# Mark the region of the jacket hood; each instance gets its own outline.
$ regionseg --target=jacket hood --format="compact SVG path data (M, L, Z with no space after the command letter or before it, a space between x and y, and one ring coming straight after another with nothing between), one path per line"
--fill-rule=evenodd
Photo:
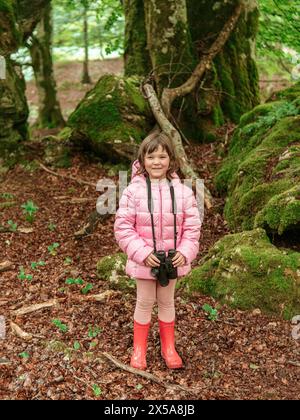
M140 164L138 160L135 160L132 165L131 183L142 182L146 182L146 177L142 174L137 175L137 172L140 168ZM179 183L181 182L179 177L177 173L175 172L174 171L171 175L172 177L172 183L174 184L179 182Z

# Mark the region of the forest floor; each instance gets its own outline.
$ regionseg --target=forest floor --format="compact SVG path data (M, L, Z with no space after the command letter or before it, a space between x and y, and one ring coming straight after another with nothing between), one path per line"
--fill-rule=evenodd
M83 224L95 207L97 192L93 187L47 173L41 168L33 170L26 166L18 165L6 175L0 193L12 194L3 201L13 201L14 205L2 209L1 218L2 226L10 220L27 230L0 233L1 262L9 261L14 265L0 274L1 289L0 312L6 323L6 337L1 340L0 361L0 399L7 399L189 399L298 399L300 394L300 344L292 338L292 324L278 318L265 316L259 310L244 312L219 305L211 298L195 294L188 300L179 288L176 293L177 333L177 348L184 361L184 369L173 371L167 369L160 355L159 339L156 309L153 315L153 324L149 339L147 372L159 379L159 383L118 367L103 355L105 351L129 367L132 348L132 334L135 293L110 291L101 303L93 300L88 296L108 291L108 284L96 276L96 264L101 257L120 251L113 238L113 214L104 226L99 225L93 233L81 239L74 239L74 234ZM223 199L219 198L212 210L206 211L200 242L200 251L194 267L213 244L228 231L222 216ZM214 193L211 177L220 161L214 145L194 145L186 151L200 169L201 175ZM95 162L90 162L85 156L74 156L72 168L55 170L60 174L95 183L108 174ZM39 207L32 224L25 220L20 206L30 199ZM22 315L16 314L17 309L50 301L54 306ZM202 309L204 302L219 309L219 321L210 321ZM81 292L82 286L65 284L68 278L82 278L84 285L91 284L93 288L85 295ZM22 332L13 333L11 321L31 336L21 338ZM88 198L84 204L72 203L73 198ZM32 280L20 279L22 266L25 275L32 275ZM40 261L45 263L32 269L31 263ZM47 247L57 242L60 246L51 251ZM174 390L172 384L180 385L186 389Z
M176 291L177 349L184 361L184 368L174 371L167 369L160 355L157 310L154 310L147 355L148 367L146 373L154 375L155 380L130 372L108 360L106 352L128 367L132 350L133 315L135 304L135 292L110 291L107 282L96 277L96 264L100 258L120 251L113 235L114 214L103 226L99 224L93 233L81 239L74 239L74 233L82 227L90 213L94 210L98 195L94 186L83 185L66 177L72 176L95 184L101 178L109 176L98 163L78 154L73 159L70 169L55 169L56 173L65 177L59 177L33 165L18 165L8 173L0 186L0 198L1 225L8 227L8 221L18 224L17 230L0 234L0 264L7 260L11 265L7 271L0 271L0 399L155 399L300 399L300 342L292 339L292 323L264 315L259 310L249 311L232 310L208 297L194 294L188 299L180 288ZM212 180L221 161L222 145L207 144L186 147L187 154L199 169L199 174L215 197L215 206L205 213L201 234L199 256L192 266L197 266L213 244L229 231L222 215L224 200L216 195ZM59 90L66 117L90 87L78 88L71 94ZM38 207L33 223L26 222L21 205L31 199ZM79 79L80 67L74 67L75 75L62 67L58 85L70 82ZM218 321L210 321L201 307L206 303L218 308ZM49 307L21 315L16 312L20 308L47 302ZM82 279L85 285L66 285L67 278ZM221 139L232 131L232 127L223 127L219 132ZM27 93L32 104L36 103L36 97L29 87ZM90 296L107 292L101 303ZM6 336L1 337L1 324L6 323ZM81 203L75 202L77 198L87 199ZM11 206L1 206L5 202L12 202ZM81 291L88 284L85 295ZM118 177L111 177L116 184ZM44 264L32 266L32 262ZM174 384L182 388L174 389ZM118 68L112 63L114 71Z

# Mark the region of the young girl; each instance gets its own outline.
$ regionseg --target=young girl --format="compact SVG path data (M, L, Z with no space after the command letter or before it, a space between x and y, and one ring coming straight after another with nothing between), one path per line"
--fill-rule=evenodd
M172 259L173 267L178 269L178 277L185 276L191 269L191 263L198 255L201 223L196 201L192 189L184 185L176 173L178 167L171 142L164 133L150 135L141 143L137 159L132 166L131 184L124 190L116 216L114 227L115 237L120 247L127 255L126 274L136 280L137 292L136 306L134 314L134 347L131 359L131 366L142 370L146 369L146 356L147 342L153 306L156 300L158 304L158 315L162 356L170 369L182 368L182 360L175 348L175 313L174 296L176 279L170 280L168 286L162 287L155 277L151 272L152 268L160 266L160 261L154 254L154 246L152 226L148 203L147 177L151 180L152 206L156 246L156 250L165 250L167 255L169 250L174 248L174 215L172 211L172 201L169 182L174 188L175 195L177 246L175 255Z

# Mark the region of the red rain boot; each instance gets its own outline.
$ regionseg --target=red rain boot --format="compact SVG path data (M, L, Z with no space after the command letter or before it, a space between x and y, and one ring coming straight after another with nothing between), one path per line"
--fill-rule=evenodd
M175 348L175 331L174 333L175 325L175 321L168 323L162 322L164 321L159 320L160 335L161 341L161 354L165 361L168 368L173 369L182 368L183 366L182 359L178 354Z
M147 342L149 329L151 321L147 324L140 324L134 320L134 348L133 353L131 359L130 366L141 370L145 370L147 366L146 360Z

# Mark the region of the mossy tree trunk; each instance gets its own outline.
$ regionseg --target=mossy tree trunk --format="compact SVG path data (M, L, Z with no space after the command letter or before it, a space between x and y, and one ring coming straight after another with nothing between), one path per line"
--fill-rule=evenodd
M39 106L38 125L41 127L61 127L65 125L59 103L57 99L56 84L53 72L52 49L52 35L53 31L52 22L52 8L50 3L45 9L41 22L37 25L37 31L36 35L32 37L32 42L29 48L38 92Z
M147 37L147 45L150 56L156 82L158 95L160 97L164 87L175 87L182 83L186 80L186 75L192 72L197 63L196 56L191 40L187 18L186 0L171 0L164 2L157 0L144 0Z
M147 35L145 23L144 0L124 0L125 22L125 50L124 54L125 66L125 76L128 77L137 75L140 76L144 76L150 72L152 67L149 52L147 49Z
M126 25L126 46L125 63L126 73L132 75L135 71L146 76L149 72L149 66L142 61L149 55L154 73L157 90L159 97L164 87L176 87L189 77L197 64L205 54L216 38L240 1L232 0L225 2L216 2L212 0L171 0L164 2L156 0L127 0L125 5ZM243 0L244 10L234 30L224 48L218 54L193 93L173 104L173 114L185 134L189 137L204 141L212 141L215 137L212 127L218 127L228 120L238 123L241 115L259 103L258 75L255 63L255 39L258 23L258 9L256 0ZM137 33L142 35L141 42L137 43ZM129 48L133 43L137 48Z
M89 49L88 28L88 9L87 5L84 5L83 21L83 25L84 43L85 56L83 64L83 70L82 83L85 84L92 84L91 79L89 73Z
M27 139L28 135L27 130L28 107L25 95L25 90L26 86L24 80L20 67L14 64L10 59L10 55L16 51L27 39L32 33L36 25L41 18L45 7L50 3L50 0L0 0L0 53L5 59L6 66L5 79L0 79L0 174L1 168L5 170L13 164L18 154L22 152L20 142Z
M49 4L51 0L0 0L0 55L6 56L16 51L20 45L23 45L28 37L32 34L37 24L42 18L44 8Z
M211 69L206 75L204 84L199 96L199 113L204 117L212 112L215 124L218 125L228 118L232 121L238 123L241 115L251 109L259 103L258 73L255 62L256 56L256 36L258 29L259 10L256 0L242 0L244 10L235 29L232 33L224 48L215 58ZM230 0L226 2L216 2L212 0L201 2L194 0L187 0L188 12L188 17L192 39L196 43L200 57L204 54L206 49L213 42L225 23L228 19L236 6L241 0Z

